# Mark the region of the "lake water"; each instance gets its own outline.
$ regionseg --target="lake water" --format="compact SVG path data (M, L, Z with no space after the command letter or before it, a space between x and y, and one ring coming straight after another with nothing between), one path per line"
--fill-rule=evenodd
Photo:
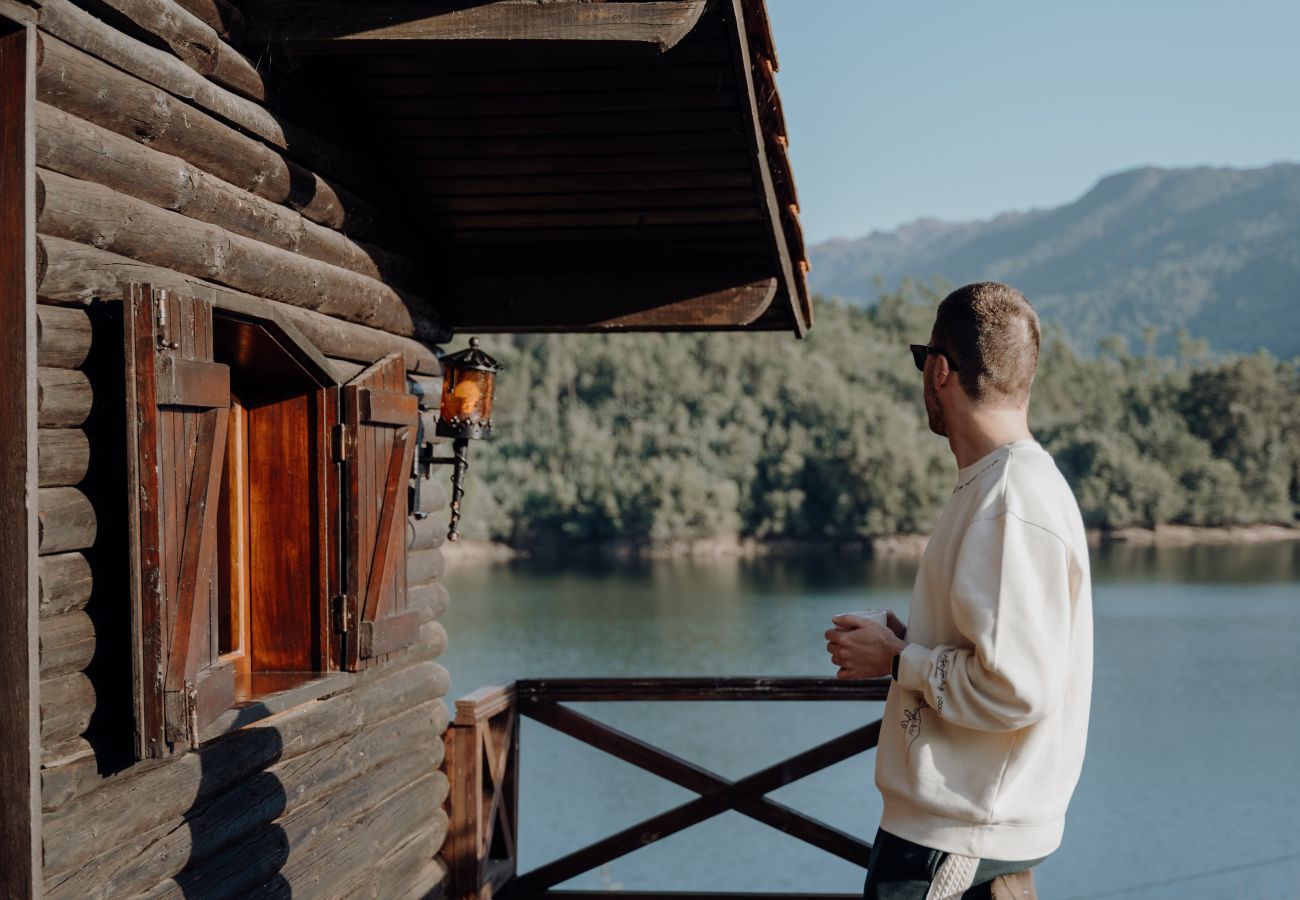
M1095 684L1088 753L1061 849L1035 872L1043 898L1300 898L1300 543L1259 546L1154 550L1114 549L1094 554ZM832 675L822 636L832 613L887 605L905 616L915 567L910 564L833 559L787 562L667 563L617 567L512 565L459 569L453 557L447 580L453 603L444 621L451 640L445 659L456 697L487 683L524 677L622 676ZM521 733L520 868L522 872L696 796L527 720ZM575 888L860 892L864 871L736 813L728 813L656 843L568 883ZM579 704L577 709L733 779L880 717L882 703ZM870 841L880 814L870 752L788 786L771 797Z

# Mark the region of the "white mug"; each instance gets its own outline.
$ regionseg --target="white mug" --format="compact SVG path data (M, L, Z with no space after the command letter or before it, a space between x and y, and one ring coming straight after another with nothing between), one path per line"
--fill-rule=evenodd
M884 627L888 628L888 611L884 609L870 609L840 614L843 615L849 615L874 622Z

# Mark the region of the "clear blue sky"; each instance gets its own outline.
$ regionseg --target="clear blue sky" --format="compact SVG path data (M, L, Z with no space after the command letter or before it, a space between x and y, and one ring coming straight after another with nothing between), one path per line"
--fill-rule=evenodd
M989 217L1005 210L1055 206L1075 199L1105 174L1145 164L1176 166L1204 164L1247 167L1300 158L1300 0L1152 0L1055 2L834 0L768 0L780 64L778 76L805 231L810 242L890 228L927 215L954 221Z

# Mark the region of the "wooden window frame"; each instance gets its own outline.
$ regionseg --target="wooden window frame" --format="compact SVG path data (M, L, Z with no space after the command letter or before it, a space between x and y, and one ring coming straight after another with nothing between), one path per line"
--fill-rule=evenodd
M406 528L419 413L401 353L386 356L344 385L328 360L279 314L254 305L218 306L137 285L131 288L126 321L132 556L132 602L138 756L167 756L280 709L286 696L304 700L324 682L338 690L333 674L378 664L419 640L419 614L407 607L405 577ZM192 371L206 378L203 395L185 399L169 386L173 371ZM238 611L238 625L223 644L221 623ZM264 551L266 535L285 536L286 543ZM280 480L283 465L303 480ZM178 344L167 328L185 327ZM172 412L147 412L166 402Z

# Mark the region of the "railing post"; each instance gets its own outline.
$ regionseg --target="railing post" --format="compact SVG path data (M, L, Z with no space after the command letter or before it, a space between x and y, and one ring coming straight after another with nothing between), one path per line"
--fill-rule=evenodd
M450 829L443 853L448 865L450 896L455 900L489 900L514 876L516 864L518 788L518 720L513 683L483 687L457 701L455 718L448 730L446 769L450 784L449 805Z

